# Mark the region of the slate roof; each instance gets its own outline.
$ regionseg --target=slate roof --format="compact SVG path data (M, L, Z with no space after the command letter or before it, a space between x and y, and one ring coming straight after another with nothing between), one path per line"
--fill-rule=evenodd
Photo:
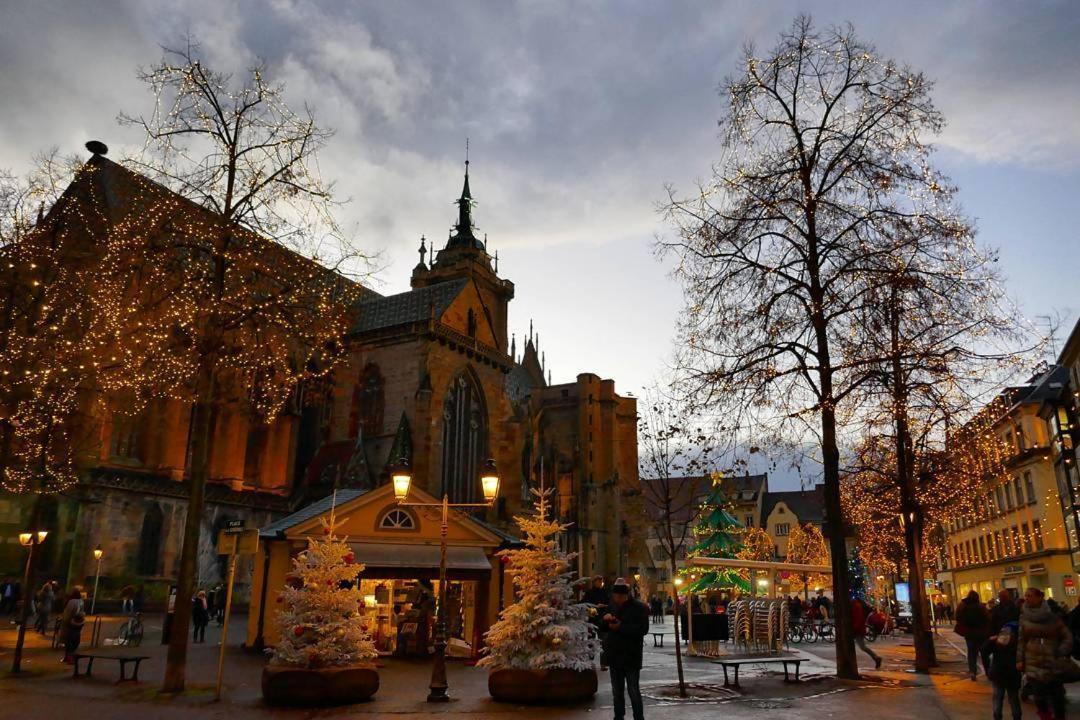
M335 495L331 494L299 510L260 529L259 533L261 538L273 538L280 537L286 531L329 510ZM338 489L335 502L339 506L364 494L369 491L361 489Z
M358 318L352 332L361 333L416 322L426 321L431 315L434 306L434 318L439 319L469 282L468 278L463 278L440 283L394 295L363 300L357 304Z
M759 493L767 489L767 474L755 474L757 475L725 476L723 480L723 487L730 501L741 503L756 500Z
M797 517L800 523L812 523L816 525L823 525L825 513L824 490L824 485L819 484L809 490L770 492L766 492L762 506L762 522L764 523L778 503L782 501Z

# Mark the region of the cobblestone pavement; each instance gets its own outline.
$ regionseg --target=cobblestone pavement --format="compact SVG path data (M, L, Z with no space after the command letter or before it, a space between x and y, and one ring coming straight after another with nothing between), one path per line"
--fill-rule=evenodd
M0 633L0 720L68 717L72 718L162 720L226 718L233 720L259 720L266 718L329 720L348 717L418 718L439 715L497 719L513 717L589 719L613 717L607 672L600 675L600 691L593 702L569 708L524 708L492 702L486 691L486 671L454 661L449 666L450 704L430 705L425 702L430 666L426 661L385 660L380 668L381 688L373 702L341 708L289 710L267 708L261 702L259 681L264 659L231 643L227 653L226 690L222 703L212 700L220 629L210 626L206 643L189 647L189 691L177 698L157 695L164 664L160 618L149 618L142 652L152 657L141 670L142 684L114 685L118 672L113 663L97 665L94 679L72 680L70 667L59 663L60 652L52 649L46 639L30 634L25 659L26 677L7 676L16 632L5 620ZM842 682L834 680L833 645L797 645L793 650L805 658L802 684L784 684L782 674L751 667L742 671L742 692L724 691L722 669L705 657L685 657L685 675L694 699L680 700L674 697L675 659L669 618L662 647L655 647L648 636L642 682L647 718L688 720L780 716L786 719L852 718L852 713L873 713L873 720L918 717L922 720L972 720L990 717L990 685L984 678L970 682L957 638L944 630L938 646L941 665L930 677L909 674L913 656L910 637L882 640L871 646L886 659L882 671L865 671L862 682ZM1080 686L1070 686L1070 717L1080 718ZM243 629L245 617L236 617L232 628ZM1024 715L1034 717L1034 707L1026 706ZM858 658L872 668L867 656Z

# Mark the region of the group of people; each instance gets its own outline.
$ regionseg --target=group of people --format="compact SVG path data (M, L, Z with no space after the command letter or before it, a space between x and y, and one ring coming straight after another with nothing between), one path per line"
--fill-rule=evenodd
M977 680L979 660L993 685L993 713L995 720L1002 720L1004 699L1008 698L1013 720L1021 718L1021 696L1029 695L1034 699L1040 720L1063 720L1065 716L1065 682L1077 679L1078 667L1071 658L1080 658L1080 649L1074 639L1080 631L1080 606L1068 614L1040 589L1030 586L1021 598L1016 598L1010 590L1000 590L997 602L990 608L983 604L977 592L971 591L957 609L955 631L966 640L968 668L972 680Z
M814 597L804 600L797 595L789 595L785 596L789 611L789 617L792 622L805 618L813 620L829 620L832 616L833 605L832 601L822 590L818 590Z

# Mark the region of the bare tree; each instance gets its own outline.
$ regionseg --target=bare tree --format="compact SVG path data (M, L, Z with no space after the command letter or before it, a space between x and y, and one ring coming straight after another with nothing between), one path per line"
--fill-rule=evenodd
M283 87L268 83L264 67L253 67L242 83L206 67L197 57L198 47L190 43L181 51L167 50L161 62L139 75L155 95L155 109L148 117L121 115L121 122L144 129L147 143L141 155L128 161L147 175L191 201L187 203L165 197L137 179L132 180L132 192L148 201L161 221L158 234L130 239L149 257L137 269L121 267L118 278L138 277L132 293L140 309L138 350L129 361L157 381L142 384L192 402L188 510L179 565L178 604L171 633L163 690L176 693L184 688L190 602L197 571L197 553L216 415L225 403L240 406L254 418L271 419L306 380L327 373L340 356L355 286L340 273L362 271L361 254L351 247L333 219L333 189L318 176L317 154L331 135L317 126L310 110L297 114L284 102ZM117 249L120 255L131 258L130 246Z
M652 532L661 549L672 580L678 577L679 563L685 559L702 506L700 501L712 485L709 456L712 448L705 435L690 429L655 391L646 395L645 411L640 414L638 432L639 474L647 521L652 525ZM677 589L675 592L674 630L678 680L680 696L686 697L686 687L682 660Z
M996 271L996 255L976 246L971 225L950 206L954 190L939 178L935 200L938 213L924 217L895 219L890 234L895 246L890 254L874 259L881 271L870 274L872 285L850 341L881 361L863 388L865 404L860 417L866 434L882 439L891 450L884 459L874 437L865 438L861 471L864 477L876 477L879 492L883 482L895 485L893 512L898 513L911 592L916 671L926 672L937 663L926 593L923 543L928 519L967 498L957 496L978 486L966 481L953 486L946 474L931 470L931 461L945 451L946 429L960 418L974 414L979 398L996 389L1025 356L1018 351L1023 321L1008 302Z
M762 56L747 48L743 73L724 82L722 90L730 105L720 122L722 150L711 180L689 199L670 191L665 215L678 230L677 238L660 240L660 250L676 255L687 302L681 334L683 388L687 397L739 417L742 432L766 432L777 440L804 440L817 456L823 477L837 619L837 676L850 679L858 676L851 626L845 533L840 491L840 430L874 359L845 342L857 314L867 303L868 276L877 257L892 251L884 230L896 219L932 214L939 181L929 167L924 134L938 132L944 121L930 100L930 83L919 73L881 57L848 26L818 32L808 17L799 17L772 51Z

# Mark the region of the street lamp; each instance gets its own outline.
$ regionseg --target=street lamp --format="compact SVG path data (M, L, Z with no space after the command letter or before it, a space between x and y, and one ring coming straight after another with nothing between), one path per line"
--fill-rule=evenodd
M95 615L96 600L98 589L101 565L101 561L103 554L103 550L100 544L94 549L93 554L96 561L96 568L94 588L91 604L91 615Z
M446 580L448 517L450 508L480 507L489 508L493 505L498 495L500 481L494 459L488 459L480 470L480 480L484 503L450 503L445 488L441 503L420 503L407 501L412 481L412 475L407 459L401 458L392 470L391 475L395 497L399 505L411 507L441 507L439 586L439 598L435 630L435 655L427 702L449 702L446 668L447 629L446 608Z
M21 671L21 662L25 636L26 626L28 622L34 594L31 585L32 581L31 572L35 546L44 542L48 534L46 530L33 530L18 534L19 543L27 549L27 558L24 571L23 588L23 598L15 649L13 659L12 672L17 673Z

